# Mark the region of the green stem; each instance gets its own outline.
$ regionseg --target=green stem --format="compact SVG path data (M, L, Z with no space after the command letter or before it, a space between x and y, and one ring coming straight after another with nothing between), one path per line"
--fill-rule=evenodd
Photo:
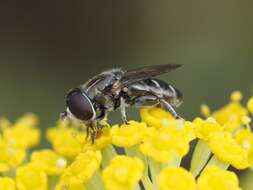
M104 190L104 188L102 180L100 175L97 171L92 178L86 185L87 189L98 190Z
M208 162L205 168L208 168L206 167L214 165L220 168L221 169L227 170L230 164L222 161L221 160L216 157L218 156L213 155L212 157Z
M108 165L109 165L110 162L113 157L117 155L117 154L115 150L112 145L110 145L106 147L102 150L103 159L102 160L102 168L104 168Z
M193 154L191 161L190 172L196 177L204 167L206 164L211 154L211 153L210 149L205 141L200 139L197 143L195 148Z
M55 187L59 179L59 177L57 176L49 176L48 179L48 185L49 189L55 189Z
M149 177L147 176L149 175L144 175L142 178L142 182L144 186L144 189L147 190L153 190L153 185Z
M179 157L175 155L174 155L173 159L167 163L163 164L162 165L163 168L168 167L179 167L181 163L181 160L183 160Z
M158 187L157 176L159 175L161 168L161 163L158 162L151 159L148 160L149 163L151 175L152 176L153 188L151 189L156 190L160 189Z

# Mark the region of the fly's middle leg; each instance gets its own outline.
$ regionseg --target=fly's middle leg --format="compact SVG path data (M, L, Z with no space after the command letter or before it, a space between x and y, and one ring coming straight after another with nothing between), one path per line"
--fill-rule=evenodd
M125 124L129 124L128 123L126 112L126 103L124 98L122 96L120 99L120 109L122 120Z

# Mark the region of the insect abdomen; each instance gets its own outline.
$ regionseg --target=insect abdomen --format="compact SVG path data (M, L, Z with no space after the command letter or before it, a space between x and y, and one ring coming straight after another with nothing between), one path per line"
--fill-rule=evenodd
M139 82L132 85L131 84L130 91L131 95L136 96L142 96L146 94L151 94L155 95L159 98L168 99L166 98L171 98L176 96L176 92L175 88L163 81L158 79L147 79L143 81L141 81Z

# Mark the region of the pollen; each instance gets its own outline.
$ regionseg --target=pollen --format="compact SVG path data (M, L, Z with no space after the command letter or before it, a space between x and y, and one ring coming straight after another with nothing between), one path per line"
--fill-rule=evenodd
M60 168L65 168L67 164L67 163L66 159L62 158L58 159L56 162L56 166Z
M251 145L249 141L248 140L244 140L242 143L243 148L247 149L248 151L251 147Z
M245 125L249 125L251 121L251 118L247 116L243 116L242 121L243 124Z

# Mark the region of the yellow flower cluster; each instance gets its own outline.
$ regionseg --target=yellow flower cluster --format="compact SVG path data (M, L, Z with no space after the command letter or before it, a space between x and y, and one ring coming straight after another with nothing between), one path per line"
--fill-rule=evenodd
M205 118L196 117L191 121L175 119L167 112L160 108L144 108L140 110L141 121L131 121L127 124L120 124L111 126L105 121L100 122L104 127L98 132L94 144L86 133L86 126L74 123L68 120L58 121L55 127L47 128L46 137L52 147L40 149L33 149L40 141L40 131L37 127L39 118L32 114L26 114L12 124L7 118L0 118L0 128L1 132L0 139L0 189L13 190L132 190L228 190L240 190L239 181L235 173L227 169L230 165L237 169L244 170L253 166L253 134L250 127L251 121L250 117L253 112L253 97L249 99L246 106L241 105L242 94L236 90L231 96L231 102L212 113L208 106L203 104L200 109ZM190 165L185 165L186 161L190 159ZM189 153L192 146L193 154Z
M168 167L162 170L158 177L159 184L160 190L233 190L242 190L239 186L239 181L237 177L234 173L229 171L223 170L215 166L208 166L203 172L196 181L193 175L182 167ZM175 182L180 182L178 183Z

